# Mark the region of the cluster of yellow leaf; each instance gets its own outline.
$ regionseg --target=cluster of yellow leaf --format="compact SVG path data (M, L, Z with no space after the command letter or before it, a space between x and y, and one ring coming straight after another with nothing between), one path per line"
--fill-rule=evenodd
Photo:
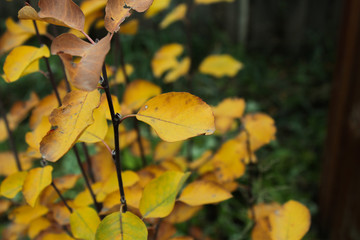
M294 200L291 200L281 206L277 203L263 204L256 205L252 211L255 215L255 220L250 210L249 215L256 223L256 224L252 231L251 236L253 240L295 240L302 239L308 231L310 227L311 218L310 213L306 206Z
M189 57L184 57L180 62L176 59L184 52L184 48L181 44L175 43L171 43L173 44L168 44L160 48L156 53L151 63L152 69L155 77L161 77L165 72L169 71L164 78L164 82L167 83L176 81L179 78L186 75L189 70L191 61Z

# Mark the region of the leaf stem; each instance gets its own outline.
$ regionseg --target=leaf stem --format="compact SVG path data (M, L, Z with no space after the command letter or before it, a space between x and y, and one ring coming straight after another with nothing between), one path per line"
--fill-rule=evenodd
M0 100L0 114L1 116L4 120L6 128L8 135L8 141L11 149L14 155L14 157L18 171L22 171L22 168L18 153L13 135L6 115L4 107L1 98Z
M73 150L76 156L77 162L80 168L85 181L87 187L90 193L92 199L94 203L96 209L98 213L101 211L101 207L99 203L97 202L96 197L90 183L88 178L87 178L85 170L80 159L79 153L77 148L75 144L73 147Z
M124 190L121 172L120 148L119 145L119 131L118 127L121 122L121 118L120 114L115 114L114 108L111 96L107 75L105 64L104 64L102 69L103 77L101 85L103 86L105 91L110 111L112 122L113 123L114 135L115 149L112 155L115 163L118 180L119 189L120 193L120 201L123 206L123 208L122 209L124 213L127 211L127 207Z
M64 204L71 214L73 212L72 208L68 205L65 199L62 195L60 191L56 186L54 182L52 180L51 185L54 189Z

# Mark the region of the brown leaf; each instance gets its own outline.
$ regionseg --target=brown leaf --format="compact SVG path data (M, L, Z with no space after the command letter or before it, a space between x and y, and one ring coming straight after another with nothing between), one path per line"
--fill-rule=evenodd
M72 84L78 89L86 91L91 91L97 88L104 60L106 55L110 49L110 42L111 38L109 34L102 39L97 44L93 45L84 41L72 34L66 33L59 36L52 41L51 52L53 54L58 54L64 63L67 75ZM81 61L74 63L72 56L77 56L81 57Z
M85 17L83 13L79 7L71 0L40 0L38 4L40 9L41 10L37 13L35 9L30 6L26 6L21 9L18 13L18 19L29 19L43 21L53 24L73 28L81 31L84 29Z

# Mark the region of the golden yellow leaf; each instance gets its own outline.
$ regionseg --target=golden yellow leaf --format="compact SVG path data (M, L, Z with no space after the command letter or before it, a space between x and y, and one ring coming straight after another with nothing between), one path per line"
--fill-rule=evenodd
M102 19L104 14L102 10L100 10L96 12L92 12L91 14L85 15L85 22L84 26L83 31L84 32L89 35L90 29L91 27L97 20ZM83 39L87 37L84 34L78 30L74 29L71 29L67 32L74 35L78 37Z
M95 179L97 182L101 182L106 180L114 170L114 166L115 167L111 153L104 147L100 147L97 153L96 154L91 156L91 161L93 169L97 169L94 171Z
M90 193L88 189L86 187L86 189L78 194L75 198L73 202L73 203L76 208L90 206L88 205L93 204L93 201ZM98 182L95 183L91 185L93 191L95 195L99 192L103 184L104 183ZM96 198L98 202L102 202L97 198Z
M210 135L215 131L214 122L214 117L211 108L199 98L186 92L172 92L168 93L165 93L151 99L144 104L135 117L139 120L145 122L153 127L157 133L164 141L173 142L187 139L188 138L200 135Z
M139 79L134 81L133 81L129 84L126 87L123 98L123 103L129 108L133 110L136 110L140 108L148 99L161 93L161 88L158 86L148 81Z
M160 24L160 28L163 29L164 29L174 22L184 19L186 15L187 9L187 8L186 4L182 3L184 4L180 4L177 6L167 15L166 16Z
M21 20L18 22L14 22L12 18L7 18L5 22L6 27L7 31L1 36L0 41L0 54L1 54L10 50L15 47L19 46L20 45L36 34L34 26L31 20ZM46 34L46 29L47 23L39 22L37 24L40 36Z
M251 235L251 239L254 240L273 240L270 235L270 226L269 219L266 217L258 220L257 219L254 227L252 230Z
M261 203L254 206L253 205L253 209L255 213L255 221L257 221L261 219L262 218L268 217L269 215L275 211L280 209L281 207L281 205L276 202L272 202L274 203L264 204L266 203ZM248 212L248 217L251 219L253 219L252 212L253 211L249 209Z
M125 196L126 196L127 205L138 209L139 207L141 197L143 188L138 184L133 185L135 186L128 187L124 187ZM109 194L108 194L104 200L103 205L103 211L109 210L115 206L120 205L120 194L119 190L116 191Z
M241 118L244 112L245 108L245 103L244 99L240 98L227 98L223 100L215 107L213 107L213 110L215 117L219 117L236 118Z
M144 218L166 217L170 214L174 206L176 196L182 186L190 174L191 173L185 173L174 171L168 171L160 176L152 180L145 186L142 197L141 197L139 209Z
M143 221L142 221L135 215L128 211L125 213L115 212L105 217L101 222L97 230L95 239L98 240L110 239L117 240L147 240L148 233L147 228Z
M54 204L53 203L50 207L52 214L53 217L56 222L61 225L66 225L70 224L70 216L71 214L65 205L61 202L60 203ZM68 204L71 202L67 201Z
M179 78L186 75L188 72L190 68L191 60L189 57L185 57L177 66L168 73L166 75L164 79L164 82L167 83L173 82L177 80Z
M139 25L139 20L137 19L134 19L130 20L121 25L120 29L120 33L122 34L129 35L135 35L137 33Z
M49 232L49 233L44 234L42 238L42 240L73 240L75 239L71 237L66 233L64 232L60 233L53 233Z
M93 116L94 122L88 127L86 129L80 136L78 140L78 142L94 143L104 140L108 130L108 124L106 118L106 112L108 109L107 102L108 101L103 98L101 98L101 102L100 106L93 111Z
M96 231L97 228L100 223L100 219L96 211L92 208L88 207L83 207L85 208L74 209L70 217L70 222L71 230L74 236L74 237L86 240L91 240L95 239L95 235Z
M28 229L28 234L29 238L33 239L34 238L42 231L46 229L51 226L51 224L49 220L43 217L40 217L31 222Z
M171 43L173 44L168 44L163 46L156 52L154 57L152 60L151 64L153 72L155 76L155 77L159 77L165 72L172 69L176 68L179 64L177 60L177 57L182 54L184 48L181 44L175 43Z
M270 141L275 139L275 137L276 129L274 120L269 116L266 114L260 113L257 113L253 114L247 114L242 120L245 127L250 136L250 146L252 151L256 150L262 146L269 143Z
M87 92L76 90L66 95L63 101L63 105L52 112L49 118L51 125L56 129L50 130L40 143L40 151L44 158L50 161L55 162L60 158L73 146L80 135L86 128L88 126L93 123L93 119L92 114L94 109L100 104L100 95L97 89L91 92Z
M84 41L72 34L64 33L53 40L51 47L51 54L58 54L65 66L66 73L70 82L78 89L86 91L92 91L97 88L106 54L107 54L110 49L110 44L111 38L109 34L107 35L94 45ZM73 62L73 56L81 57L79 62Z
M155 161L159 161L174 157L180 150L183 144L183 141L171 142L166 142L162 141L158 143L155 149L154 155L154 159Z
M6 58L3 68L5 76L5 80L10 83L16 81L21 77L25 75L33 72L38 71L39 67L38 64L38 60L43 57L50 57L50 52L46 45L39 48L31 46L20 46L13 49ZM21 61L18 60L21 59Z
M23 187L23 186L27 173L26 171L20 171L22 172L17 172L11 175L10 175L1 182L1 195L8 198L12 199L13 198L17 195L18 191L19 193Z
M161 166L165 168L166 170L170 170L182 172L183 171L181 167L176 163L170 160L165 160L167 161L162 161L160 165Z
M309 211L307 207L300 203L294 200L290 200L282 206L282 208L273 212L273 213L269 215L269 221L271 226L270 231L271 238L277 240L295 240L302 239L308 231L310 227L311 216Z
M134 142L137 138L137 134L135 130L133 130L127 131L124 126L123 124L119 125L119 135L120 149L122 149L128 146ZM114 139L113 124L109 125L107 134L104 139L105 141L111 149L114 149L115 148L114 143Z
M217 203L228 199L232 197L230 193L218 185L212 182L204 181L195 181L186 186L180 195L179 200L191 206L197 206L206 204Z
M86 0L82 2L81 3L80 8L86 17L87 16L92 14L95 12L97 12L102 10L105 8L107 1L108 0Z
M119 67L116 72L114 81L110 82L111 85L117 84L121 84L125 82L125 78L123 70L123 68ZM134 71L134 70L133 66L129 64L125 64L125 70L127 74L127 76L130 76Z
M51 184L52 180L52 173L53 167L51 166L44 166L46 167L35 168L29 171L26 177L23 187L22 191L25 199L30 206L34 207L37 202L38 198L40 194L44 188Z
M30 6L26 6L19 10L18 15L18 19L29 19L33 20L44 21L52 24L57 25L68 27L76 29L80 31L84 29L85 17L83 13L79 7L71 0L56 1L48 0L40 0L38 4L41 11L36 12L36 10Z
M14 156L15 155L11 152L1 152L0 155L0 175L8 176L17 172L18 172L18 170ZM27 156L24 154L19 154L20 162L23 169L24 170L26 170L30 168L32 164L32 160Z
M194 215L202 209L202 206L191 206L181 202L176 202L173 210L169 216L164 220L174 224L179 223L185 222L186 221L193 217Z
M209 4L221 2L234 2L234 0L195 0L195 3L198 4Z
M166 9L167 9L170 4L171 1L169 0L154 0L153 4L150 7L146 12L145 15L146 18L149 18L154 16L160 12Z
M143 12L147 10L150 6L152 4L153 0L134 1L132 0L108 0L105 10L106 13L104 21L105 28L110 32L117 32L119 29L120 24L124 21L126 17L130 16L130 10L134 10L138 12Z
M220 55L211 55L205 58L200 65L199 69L201 73L208 74L213 76L219 78L224 76L233 77L243 68L243 64L235 59L231 56L227 54L224 54Z
M33 149L37 151L38 152L40 152L40 143L43 138L51 128L51 125L47 116L44 116L41 121L36 127L34 130L34 131L26 133L25 138L26 143Z
M105 108L106 119L111 120L111 116L109 108L107 99L106 94L102 94L101 97L101 103L99 108ZM121 107L119 103L118 97L114 95L111 95L112 100L115 113L122 113L121 111Z
M9 215L9 219L15 222L15 223L24 224L28 224L37 218L42 216L48 212L48 210L45 206L39 205L35 206L34 208L30 206L26 205L24 205L14 209Z

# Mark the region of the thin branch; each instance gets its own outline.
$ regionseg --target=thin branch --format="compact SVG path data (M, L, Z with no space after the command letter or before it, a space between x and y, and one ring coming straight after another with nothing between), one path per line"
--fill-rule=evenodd
M117 55L121 56L120 57L120 65L123 72L124 77L125 85L129 83L129 78L127 73L126 70L124 56L123 46L122 45L120 33L116 33L118 34L115 34L115 48L117 51Z
M142 167L145 167L146 165L146 161L144 148L143 144L141 140L141 136L139 126L139 124L136 118L134 118L134 126L137 133L137 141L139 146L140 154L142 162Z
M92 198L96 209L98 213L101 211L101 208L99 203L97 202L96 197L89 181L89 180L86 175L85 170L80 159L79 153L77 148L75 144L73 147L73 150L76 156L77 162L80 168L85 181L87 187L90 193L91 197Z
M95 182L95 179L93 171L92 164L90 157L90 156L86 143L82 142L81 145L84 153L88 168L88 173L90 178L93 183Z
M68 205L65 199L62 195L60 191L56 186L54 182L52 180L51 185L54 189L64 204L71 214L73 212L72 208Z
M22 171L22 168L18 153L13 135L6 115L4 107L1 98L0 100L0 114L1 116L4 120L6 128L8 135L9 144L12 151L14 155L14 157L18 171Z
M112 100L108 82L106 69L105 64L104 64L102 69L103 77L101 85L103 86L105 91L110 111L113 125L114 133L115 150L112 155L115 163L118 180L119 189L120 193L120 201L123 206L123 212L127 212L127 207L124 190L121 172L120 148L119 145L119 129L118 129L120 122L121 118L120 114L115 114L114 108Z

